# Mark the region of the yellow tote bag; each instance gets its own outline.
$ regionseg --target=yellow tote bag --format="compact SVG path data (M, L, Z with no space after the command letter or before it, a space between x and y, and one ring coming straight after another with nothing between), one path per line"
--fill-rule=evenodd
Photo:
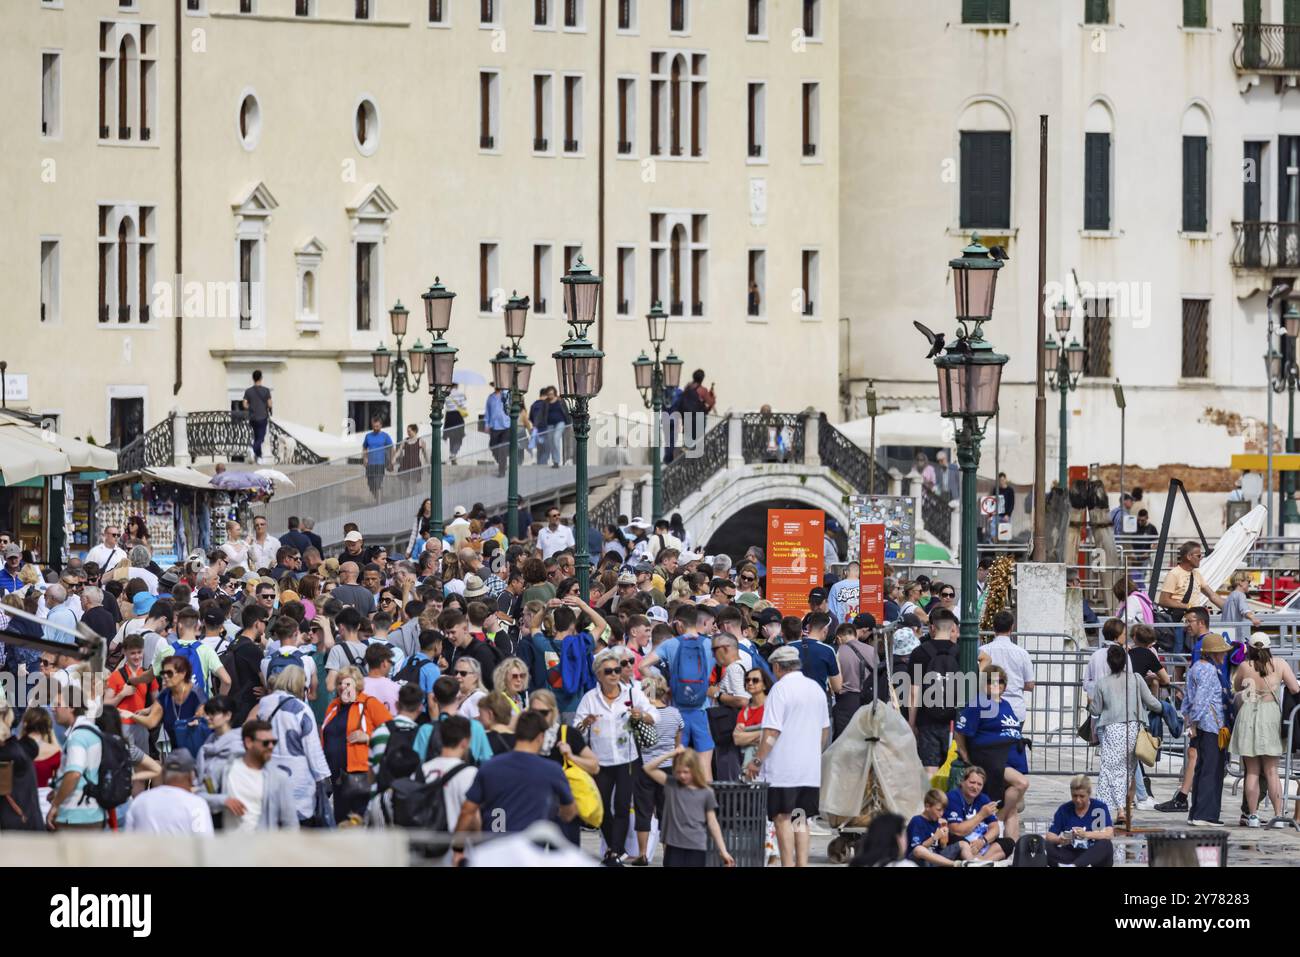
M958 755L956 743L952 741L946 759L944 763L930 780L930 787L947 792L951 768Z
M563 769L577 805L579 819L585 824L593 828L600 827L603 821L604 807L595 781L586 771L572 763L566 756L563 762ZM567 743L567 725L561 725L560 740Z

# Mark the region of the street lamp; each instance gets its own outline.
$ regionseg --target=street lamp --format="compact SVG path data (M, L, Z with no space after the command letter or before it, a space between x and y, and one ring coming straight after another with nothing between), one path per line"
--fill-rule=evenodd
M869 480L870 495L875 495L874 483L875 477L875 461L876 419L878 411L877 395L874 388L874 381L869 379L866 394L867 413L871 422Z
M597 315L602 279L593 274L580 255L570 272L561 279L565 309L571 331L561 350L552 354L556 362L560 394L572 417L576 448L575 564L581 593L585 601L589 596L590 560L588 540L588 477L587 444L590 428L589 402L601 390L603 353L590 342L586 334Z
M510 423L508 456L507 535L512 540L519 536L519 503L518 480L519 456L518 426L524 397L528 389L533 363L520 351L519 344L524 335L530 302L528 297L519 298L516 291L504 307L505 334L510 340L510 346L500 352L492 362L494 387L499 390L508 390Z
M1295 427L1295 396L1300 376L1300 370L1297 366L1297 339L1300 335L1300 310L1293 301L1288 301L1281 317L1280 342L1280 352L1270 347L1268 362L1271 387L1276 394L1286 391L1288 395L1287 433L1285 451L1290 454L1296 451ZM1296 480L1294 471L1285 471L1282 476L1283 501L1281 515L1281 521L1283 528L1300 520L1300 516L1294 498Z
M1068 421L1067 398L1069 393L1075 390L1086 365L1086 348L1073 339L1067 346L1066 338L1070 329L1073 309L1064 299L1053 308L1056 330L1060 338L1059 344L1050 334L1043 346L1043 365L1048 371L1048 387L1058 391L1060 398L1059 421L1059 485L1063 494L1068 493Z
M988 419L997 414L1002 369L1009 357L997 353L983 335L982 325L992 317L997 275L1002 265L974 236L960 258L950 261L956 292L958 335L934 361L937 370L941 416L954 420L959 463L962 475L961 500L961 611L959 661L961 670L973 679L978 669L979 622L977 572L977 473L980 445Z
M404 440L403 400L406 393L414 395L419 391L421 377L424 371L424 351L419 341L404 354L401 342L407 333L409 312L399 300L389 311L390 327L397 344L395 352L389 352L382 343L372 354L372 369L382 396L396 395L396 429L395 440L399 443Z
M454 388L454 372L457 350L445 341L444 336L449 327L452 304L456 294L445 289L439 278L435 278L435 284L421 297L425 307L426 328L434 337L424 354L425 368L431 399L430 419L432 427L430 493L431 506L430 527L432 536L441 538L443 533L442 456L442 437L445 401Z
M662 413L665 389L676 389L679 383L683 362L671 353L666 359L661 359L661 349L667 334L668 315L664 310L661 302L656 301L646 317L648 334L655 355L652 360L643 352L633 363L636 386L641 393L644 406L652 411L653 422L652 475L652 522L663 516L662 451Z

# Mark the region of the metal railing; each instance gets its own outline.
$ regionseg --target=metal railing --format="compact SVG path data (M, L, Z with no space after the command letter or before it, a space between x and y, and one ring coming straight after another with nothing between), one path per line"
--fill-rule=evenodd
M1236 43L1232 56L1233 65L1238 72L1287 75L1300 74L1300 24L1235 23Z
M1300 223L1292 222L1233 222L1234 246L1230 264L1236 268L1258 268L1263 269L1300 267Z
M138 471L144 468L171 465L174 458L174 415L169 414L167 418L151 428L118 451L118 473Z
M701 454L693 457L679 453L663 469L663 506L666 514L679 506L689 495L700 489L711 476L727 467L729 430L728 420L724 418L707 431L703 440Z
M801 413L747 413L742 416L742 452L744 463L749 464L778 462L803 463L805 459L805 415Z
M818 453L822 465L830 469L850 483L858 492L866 494L889 494L892 479L878 458L875 462L874 483L872 469L872 459L869 453L861 449L827 421L826 416L823 412L819 426Z

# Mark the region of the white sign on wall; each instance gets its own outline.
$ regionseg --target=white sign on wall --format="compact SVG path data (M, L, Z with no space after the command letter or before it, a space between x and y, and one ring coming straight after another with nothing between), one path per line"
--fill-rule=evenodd
M750 221L752 226L765 226L767 219L767 184L765 178L751 178L749 188Z
M4 397L6 401L29 401L28 382L28 376L24 374L17 374L5 373L4 378Z

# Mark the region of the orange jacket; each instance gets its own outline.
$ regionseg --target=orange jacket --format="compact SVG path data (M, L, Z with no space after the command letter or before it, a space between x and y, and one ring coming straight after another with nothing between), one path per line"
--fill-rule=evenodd
M393 717L383 703L373 696L359 692L355 703L348 708L345 730L348 735L357 730L363 730L369 735ZM366 772L369 768L369 740L358 743L348 742L347 747L347 772ZM343 702L336 697L328 707L321 726L322 743L324 740L324 729L337 715Z

